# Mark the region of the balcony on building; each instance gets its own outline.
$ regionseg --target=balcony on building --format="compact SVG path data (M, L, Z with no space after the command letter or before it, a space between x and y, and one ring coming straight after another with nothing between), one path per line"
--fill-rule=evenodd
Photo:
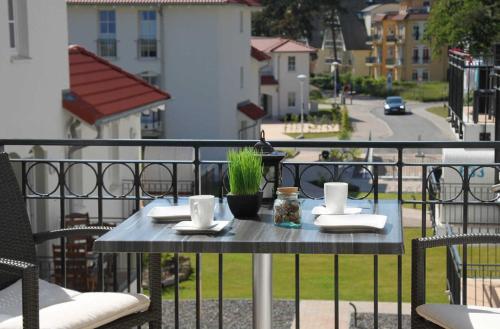
M396 62L395 58L387 58L385 61L385 63L386 67L390 68L394 67Z
M365 58L365 61L366 65L371 66L379 64L379 61L377 57L375 56L369 56Z
M397 40L397 38L395 34L390 34L386 36L386 42L389 44L395 44Z

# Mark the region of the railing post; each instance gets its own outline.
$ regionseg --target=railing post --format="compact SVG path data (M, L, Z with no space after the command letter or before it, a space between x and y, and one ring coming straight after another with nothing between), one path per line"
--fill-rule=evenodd
M469 167L465 164L464 169L463 184L464 182L463 191L463 221L462 226L463 234L467 234L468 228L468 199L470 179L469 178ZM467 306L467 244L463 244L462 251L462 304Z
M97 165L97 175L96 179L97 183L97 189L98 197L97 201L98 211L98 225L101 226L103 225L103 178L102 163L98 162ZM98 281L97 285L99 291L104 291L104 281L103 260L102 253L99 253L98 258ZM116 285L114 283L115 287L116 289ZM116 276L116 273L113 274Z
M65 185L64 164L61 160L59 163L59 178L60 200L60 227L61 229L65 228ZM61 267L62 283L63 287L67 287L66 268L66 246L65 239L63 236L60 240L61 248Z
M402 197L403 175L403 150L402 148L398 148L398 158L397 162L398 174L398 201L401 203L403 199Z

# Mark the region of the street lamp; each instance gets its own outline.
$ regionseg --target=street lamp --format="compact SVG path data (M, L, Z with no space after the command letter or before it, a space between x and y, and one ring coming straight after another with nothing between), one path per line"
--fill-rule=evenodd
M337 77L336 72L337 68L340 63L337 61L335 60L330 63L331 67L332 79L334 83L333 86L333 99L334 103L336 103L337 93Z
M304 138L304 83L307 79L307 76L303 74L301 74L297 76L297 78L299 81L300 85L301 103L301 108L300 106L301 112L301 135L297 138Z

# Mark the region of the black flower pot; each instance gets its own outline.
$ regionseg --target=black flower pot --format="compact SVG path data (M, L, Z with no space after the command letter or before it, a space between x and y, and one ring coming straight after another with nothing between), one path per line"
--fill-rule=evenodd
M254 195L227 195L227 199L228 205L234 217L240 219L257 219L258 217L257 215L261 205L263 192L259 192Z

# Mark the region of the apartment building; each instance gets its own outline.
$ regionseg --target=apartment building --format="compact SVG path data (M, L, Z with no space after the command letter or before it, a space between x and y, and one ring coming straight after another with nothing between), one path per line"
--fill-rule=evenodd
M431 1L404 0L400 2L398 11L373 12L371 19L371 25L367 42L371 47L371 54L366 59L366 64L369 69L369 75L376 78L381 77L390 77L394 80L408 80L420 82L434 80L445 80L447 69L446 51L438 56L432 55L432 50L423 38L425 32L426 24L431 8Z
M276 37L252 37L251 42L252 47L269 58L267 64L262 66L260 70L261 82L261 103L266 113L274 118L281 117L288 114L299 114L301 110L301 100L306 108L309 103L309 83L304 83L302 91L297 76L302 74L309 78L311 63L311 53L315 53L316 49L300 42L284 38Z
M71 44L79 44L105 58L112 63L121 67L166 90L173 96L165 112L151 113L149 117L143 117L143 128L154 129L145 133L148 138L208 138L212 139L257 138L260 127L260 119L265 113L259 107L259 115L248 116L242 108L250 102L258 108L259 98L259 85L253 77L250 43L251 29L251 13L259 8L258 1L240 0L193 1L189 0L154 0L150 1L134 0L127 1L111 0L66 0L68 7L69 40Z

